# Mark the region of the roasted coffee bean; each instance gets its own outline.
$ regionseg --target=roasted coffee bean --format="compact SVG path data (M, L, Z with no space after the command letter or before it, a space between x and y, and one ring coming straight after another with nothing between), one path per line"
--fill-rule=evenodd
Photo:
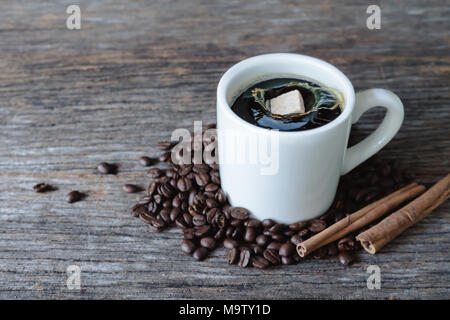
M276 241L274 241L270 242L267 246L267 249L272 249L277 251L277 253L280 248L282 244L280 242Z
M356 240L353 238L349 237L345 237L345 238L340 239L337 246L338 246L339 251L353 251L356 247Z
M152 168L147 171L147 175L149 175L151 177L156 178L160 177L163 173L163 171L161 169L157 168Z
M249 243L253 243L255 241L256 235L255 229L250 227L247 227L245 231L244 237L244 241Z
M171 202L172 207L177 207L178 209L181 205L181 201L179 195L178 195L172 199L172 204Z
M206 218L204 216L200 215L195 215L192 220L192 223L196 226L200 226L205 225L206 221Z
M239 243L237 241L230 238L226 238L223 242L223 246L228 249L235 248L239 246Z
M281 263L284 265L292 265L294 263L294 259L290 256L288 257L282 256L281 259Z
M251 252L249 249L245 248L243 249L242 249L240 253L239 260L238 264L239 266L244 268L248 266L251 260Z
M147 167L151 165L152 165L153 162L151 158L146 156L142 156L138 158L138 161L141 166Z
M218 172L214 172L216 173L211 173L211 182L217 185L220 185L220 178Z
M226 226L227 222L225 215L220 213L216 214L215 219L214 217L214 222L218 227L223 228Z
M153 214L157 212L158 211L160 207L159 206L156 202L152 202L148 203L148 212L153 213Z
M147 224L158 223L155 217L154 217L147 213L140 213L138 217L140 218L140 220Z
M117 166L116 165L105 162L102 162L98 164L97 169L100 173L105 174L115 174L117 170Z
M188 213L184 213L183 215L183 219L186 225L191 225L193 223L193 219L191 215Z
M161 154L158 158L158 159L160 162L164 162L168 161L169 158L170 160L170 152L165 152Z
M177 183L177 187L181 192L185 192L191 190L192 186L192 184L191 180L185 177L182 177L178 179Z
M183 253L189 254L193 253L196 248L196 246L193 241L184 239L181 243L181 249Z
M180 209L176 207L173 207L170 211L169 217L170 215L170 221L173 222L177 219L180 213Z
M215 197L215 199L221 204L225 204L227 199L224 192L220 189L216 192Z
M178 173L181 176L187 176L192 170L192 166L190 165L184 165L179 168Z
M296 234L296 232L292 230L287 230L283 232L283 235L288 238L289 238L295 234Z
M322 220L318 219L315 219L311 221L309 226L309 230L314 233L318 233L322 231L326 228L326 222Z
M200 240L200 245L208 249L213 250L216 246L216 242L214 238L212 237L205 237Z
M268 261L273 265L279 265L281 261L280 258L280 257L277 251L272 249L265 249L263 253L264 258Z
M300 243L303 242L302 236L301 238L298 234L294 234L296 235L291 236L290 241L294 246L296 246Z
M212 224L214 223L214 220L219 211L219 209L215 208L210 208L212 209L208 209L208 211L206 213L206 219L207 223Z
M178 173L173 169L169 169L165 171L165 175L168 177L173 178L178 178Z
M124 184L122 188L124 192L129 193L134 193L140 191L141 189L137 186L133 184Z
M157 146L157 148L163 151L165 151L169 150L173 147L173 143L169 141L161 141L159 142L158 142L156 146Z
M193 257L198 261L204 260L207 256L208 255L208 251L207 249L203 247L198 247L193 253Z
M342 264L347 266L347 265L351 264L351 263L353 260L352 256L347 252L340 252L338 256L339 262Z
M232 239L239 240L243 237L244 231L243 227L242 226L238 226L236 227L235 227L231 236Z
M219 240L223 239L225 235L225 228L222 228L218 229L214 236L214 239Z
M84 194L80 192L75 190L70 192L65 196L65 200L69 203L73 203L82 200L82 199L84 196Z
M267 245L270 240L270 237L262 234L261 234L257 236L255 240L257 245L264 247Z
M234 247L228 251L227 258L228 265L229 264L235 264L237 263L239 259L240 253L239 249L238 249Z
M244 226L247 227L251 227L256 229L260 227L261 226L261 222L259 220L255 219L249 219L244 222Z
M253 245L253 249L254 255L257 255L262 256L264 251L264 250L265 249L260 246L256 246L258 245L254 246Z
M295 247L290 243L284 243L280 248L278 253L279 253L280 257L281 256L287 257L292 255L295 251Z
M149 187L147 189L147 194L148 196L152 196L155 192L156 191L157 183L154 181L152 181L149 185Z
M209 208L215 208L219 207L219 203L214 200L215 199L209 198L207 199L206 200L206 206Z
M279 223L275 224L268 229L271 233L279 233L284 231L286 227L285 225L281 224L277 224Z
M195 180L198 186L203 187L207 185L209 181L210 177L207 173L203 172L202 172L195 174Z
M272 240L280 242L284 242L286 239L286 238L283 234L275 233L271 233L271 236Z
M192 169L195 173L199 173L203 172L204 173L208 173L210 169L208 165L206 164L195 164Z
M206 198L209 198L214 199L215 197L215 193L213 192L208 192L206 191L203 193Z
M307 229L302 229L304 230L300 230L297 234L301 237L302 237L302 238L307 236L309 234L309 230Z
M247 209L240 207L233 207L231 210L230 214L231 216L232 217L239 220L246 220L249 216L249 212Z
M260 256L256 256L252 258L252 266L259 269L266 269L270 264L266 259Z
M267 229L274 225L276 223L271 219L264 219L263 221L262 219L262 223L261 221L263 227L266 229Z
M154 198L155 203L160 204L161 204L163 200L160 194L155 194L157 195L153 195L153 200Z
M44 183L40 183L33 186L33 190L38 193L43 193L45 192L54 190L54 188L49 184Z
M182 229L184 229L188 228L188 226L185 222L181 217L180 217L175 220L175 222L176 226Z
M168 209L166 208L162 209L159 213L159 215L164 222L169 223L170 223L170 213Z
M139 217L139 215L143 213L145 214L147 213L147 209L145 205L143 204L137 204L133 206L131 210L131 213L133 217Z
M208 192L215 192L219 189L219 185L212 183L210 183L205 186L205 191Z
M151 197L147 196L146 196L142 198L137 202L140 204L147 204L152 201Z
M243 224L243 221L241 220L236 219L232 219L229 223L231 226L236 227Z
M184 229L183 230L183 235L184 239L189 240L191 240L195 239L195 230L192 228L186 228Z
M303 221L299 221L301 222L297 222L289 225L289 229L291 230L298 231L305 229L307 226L308 225L307 222Z

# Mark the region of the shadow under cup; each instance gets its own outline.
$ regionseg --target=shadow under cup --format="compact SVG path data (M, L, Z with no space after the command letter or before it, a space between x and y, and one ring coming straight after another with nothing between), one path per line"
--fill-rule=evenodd
M315 58L294 54L268 54L247 59L233 66L222 76L217 89L217 118L219 157L221 184L232 205L248 208L255 218L262 219L270 218L282 223L292 223L298 221L311 219L319 216L327 210L332 203L337 188L351 124L351 115L354 105L355 95L352 85L345 75L332 65ZM288 77L311 80L325 86L337 89L345 96L341 115L328 124L317 128L303 131L283 132L258 127L245 121L232 111L231 106L235 99L250 86L260 81L281 77ZM242 154L254 150L259 155L263 154L263 144L256 140L266 140L271 144L270 151L272 163L268 164L258 157L257 163L250 161L236 161ZM230 132L235 142L230 142ZM263 170L268 167L277 170Z

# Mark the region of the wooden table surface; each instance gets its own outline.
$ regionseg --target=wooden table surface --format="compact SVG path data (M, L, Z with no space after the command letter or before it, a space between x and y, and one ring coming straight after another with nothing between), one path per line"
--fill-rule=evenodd
M381 30L370 30L366 27L367 5L359 1L336 1L184 0L123 1L115 0L77 1L81 8L81 30L67 30L66 9L72 1L43 1L3 0L0 7L0 298L68 298L161 299L192 298L219 299L269 298L406 299L450 298L449 252L450 248L449 201L374 256L361 252L351 267L340 266L335 260L309 261L298 265L267 270L243 269L225 264L225 250L218 250L206 261L198 263L178 250L181 236L177 228L156 235L128 212L139 196L122 193L121 186L125 183L148 184L145 170L134 161L141 155L157 156L156 141L169 138L174 128L192 128L194 120L215 122L215 89L221 75L233 64L246 57L269 52L293 52L315 56L335 64L352 80L357 90L375 87L390 88L402 98L406 115L401 131L379 154L383 159L396 160L417 173L417 181L431 183L449 172L450 146L449 78L450 72L450 8L447 1L372 1L381 7ZM364 136L376 127L383 115L381 109L367 113L354 128L354 135ZM366 285L368 265L378 265L381 270L381 290L369 290ZM81 290L68 290L66 268L77 264L81 269ZM120 163L119 174L102 176L94 170L100 161ZM74 188L89 194L84 201L68 205L63 196ZM33 193L32 186L41 181L52 183L59 190L44 194Z

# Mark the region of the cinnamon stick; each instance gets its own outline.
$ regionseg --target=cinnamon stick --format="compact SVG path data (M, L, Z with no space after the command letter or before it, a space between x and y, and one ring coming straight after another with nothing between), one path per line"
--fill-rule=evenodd
M372 203L339 221L326 229L303 242L297 245L297 251L300 256L303 257L325 245L339 239L348 234L361 228L391 211L403 202L411 199L417 196L425 190L425 187L416 183L412 183L381 199Z
M402 208L392 214L373 227L359 234L356 238L367 252L374 254L404 231L431 213L437 207L450 197L450 174L439 181L433 186L419 197Z

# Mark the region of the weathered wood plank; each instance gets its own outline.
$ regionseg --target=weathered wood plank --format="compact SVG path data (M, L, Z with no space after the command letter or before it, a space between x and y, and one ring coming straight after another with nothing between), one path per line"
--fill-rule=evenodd
M72 1L10 1L0 4L0 257L0 298L283 298L432 298L449 299L450 204L446 203L375 256L361 253L353 267L345 268L332 261L309 261L299 265L262 271L241 269L225 265L224 250L218 250L206 262L198 263L179 251L180 234L176 229L155 235L127 212L138 196L123 194L121 184L129 182L145 185L147 179L135 160L138 156L158 154L153 145L179 127L192 127L193 120L215 121L215 88L222 73L234 63L246 57L267 52L297 52L315 56L334 63L353 81L356 89L383 87L393 90L403 99L406 111L405 123L396 138L380 153L383 158L396 160L415 171L420 181L430 184L449 171L450 147L449 77L450 71L450 32L449 9L446 1L373 1L382 7L382 29L374 31L366 29L366 5L356 1L238 1L172 0L123 2L110 0L79 1L82 11L82 30L70 31L65 28L66 8ZM382 113L374 111L365 115L355 127L354 136L363 137L373 130L382 117ZM66 289L66 267L73 263L82 268L82 292ZM382 289L368 291L366 267L371 264L380 265L382 273ZM120 163L120 173L115 176L100 176L94 171L97 163L104 160ZM88 196L84 201L71 205L63 201L63 196L72 189L86 191ZM35 195L30 188L40 181L52 182L59 190L43 195Z

